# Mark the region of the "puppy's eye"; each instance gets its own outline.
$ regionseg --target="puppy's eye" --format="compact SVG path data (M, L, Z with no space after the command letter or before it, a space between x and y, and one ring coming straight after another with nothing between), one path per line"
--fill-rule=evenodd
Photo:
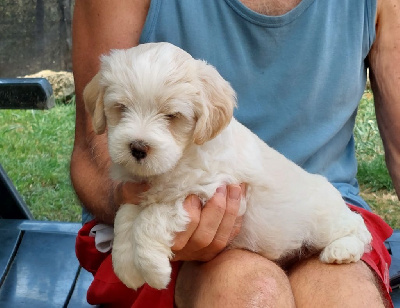
M165 115L168 120L172 120L178 118L180 114L178 113L174 113L170 114L167 114Z
M115 108L121 112L123 112L127 111L127 109L126 105L120 103L116 103L118 104L115 104Z

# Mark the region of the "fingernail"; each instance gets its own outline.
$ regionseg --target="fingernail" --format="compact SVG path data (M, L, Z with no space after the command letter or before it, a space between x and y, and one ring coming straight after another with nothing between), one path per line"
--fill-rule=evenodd
M241 190L240 186L230 186L229 189L229 198L235 200L239 200L239 199L241 195Z
M218 187L216 191L218 193L223 194L221 195L226 196L227 190L226 186L224 185L225 186Z

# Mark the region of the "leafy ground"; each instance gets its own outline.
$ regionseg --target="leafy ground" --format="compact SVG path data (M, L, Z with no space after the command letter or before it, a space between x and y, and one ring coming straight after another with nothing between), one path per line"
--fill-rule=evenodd
M75 107L73 101L68 104L59 103L52 109L47 111L31 110L0 110L0 151L1 163L6 170L36 218L40 220L80 221L80 206L71 187L69 176L69 161L73 143ZM371 205L375 211L379 214L393 227L400 228L400 207L384 162L382 145L376 125L372 93L367 91L362 98L355 131L357 154L359 161L359 173L358 177L361 185L362 195Z

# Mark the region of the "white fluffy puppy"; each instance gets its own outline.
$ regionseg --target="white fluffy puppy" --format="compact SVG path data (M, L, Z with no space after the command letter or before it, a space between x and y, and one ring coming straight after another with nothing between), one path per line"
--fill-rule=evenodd
M193 59L188 53L168 43L151 43L125 50L113 50L110 55L101 57L101 69L84 90L85 106L92 117L95 132L101 134L108 128L108 145L112 163L112 174L115 179L126 181L147 181L152 187L144 194L140 205L125 204L120 207L115 220L115 236L112 254L115 273L128 287L136 289L146 282L156 289L166 288L170 280L171 267L169 262L175 234L184 230L189 220L188 216L183 207L183 201L190 194L196 194L204 201L210 198L220 185L232 183L247 183L246 200L242 200L240 215L244 215L241 231L229 247L243 248L260 254L271 260L278 261L294 255L304 248L320 252L320 261L328 263L343 263L356 262L369 247L371 237L361 216L349 210L338 191L323 176L310 174L268 146L249 130L234 119L232 115L236 102L234 91L212 66L203 61Z

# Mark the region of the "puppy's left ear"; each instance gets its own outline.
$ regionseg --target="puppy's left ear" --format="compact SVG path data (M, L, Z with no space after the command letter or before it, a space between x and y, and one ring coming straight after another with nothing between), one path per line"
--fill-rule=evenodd
M86 109L90 115L92 119L92 123L94 130L96 134L101 134L105 132L106 122L104 111L104 105L103 101L104 91L103 87L100 84L100 73L97 73L93 78L86 86L83 93L83 97Z
M214 67L201 60L197 60L200 83L200 102L197 102L195 113L197 117L197 121L193 135L195 143L200 145L213 138L228 125L232 117L234 109L236 105L236 95L229 83L225 80L223 78Z

